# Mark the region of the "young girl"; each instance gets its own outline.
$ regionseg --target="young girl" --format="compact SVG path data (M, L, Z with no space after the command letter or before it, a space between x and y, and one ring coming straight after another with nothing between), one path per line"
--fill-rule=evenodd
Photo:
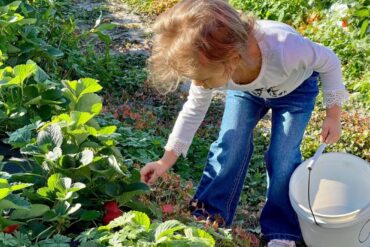
M226 90L227 94L224 113L218 139L211 145L202 177L193 199L197 206L201 205L211 215L220 214L225 221L225 227L231 226L245 179L247 170L253 150L253 129L270 108L272 112L272 128L270 145L264 156L269 177L268 198L260 216L261 231L269 242L268 246L295 246L295 241L303 240L296 215L289 201L289 180L294 170L301 162L300 144L315 103L315 98L318 93L317 76L321 78L327 114L322 126L321 141L330 144L338 140L341 132L340 121L341 104L348 96L342 81L340 60L330 49L304 38L291 27L285 24L273 21L256 20L251 16L243 17L224 0L184 0L160 16L154 26L154 40L152 54L149 60L152 82L157 83L157 88L168 92L176 89L181 79L188 78L192 80L187 101L180 112L166 145L164 155L160 160L146 164L141 171L141 181L151 185L168 169L174 164L180 155L185 156L195 133L204 118L211 101L213 89ZM192 212L196 216L205 211L197 209Z

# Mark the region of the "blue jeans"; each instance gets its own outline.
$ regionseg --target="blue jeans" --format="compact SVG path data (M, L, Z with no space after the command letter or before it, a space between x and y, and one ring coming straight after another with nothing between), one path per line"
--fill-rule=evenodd
M220 131L218 138L211 146L203 173L195 194L189 205L193 215L199 217L211 217L211 220L215 220L215 215L221 216L224 226L229 227L232 223L240 196L253 150L253 130L258 122L270 108L272 112L272 126L270 143L265 155L265 161L269 179L269 185L267 193L267 200L261 214L260 223L262 232L267 240L272 239L302 240L302 237L297 217L290 203L289 196L289 181L293 172L302 161L301 157L300 146L304 132L314 107L318 89L317 81L319 73L315 72L297 88L287 95L279 98L266 99L255 96L247 92L230 90L227 92L225 108Z

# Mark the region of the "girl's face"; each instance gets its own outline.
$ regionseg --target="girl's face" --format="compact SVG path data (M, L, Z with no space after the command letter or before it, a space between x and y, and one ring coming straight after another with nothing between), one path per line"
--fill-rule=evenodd
M231 65L231 73L226 73L225 68L223 65L219 64L218 65L214 65L205 67L204 66L200 66L199 71L192 76L191 78L196 86L201 86L204 88L209 89L221 87L225 85L230 79L232 73L235 69L236 67L235 65Z

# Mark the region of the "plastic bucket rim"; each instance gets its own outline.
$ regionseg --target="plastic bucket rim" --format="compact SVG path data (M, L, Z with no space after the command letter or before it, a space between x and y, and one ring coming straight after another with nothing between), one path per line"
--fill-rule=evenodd
M360 221L367 217L370 213L370 202L360 209L357 209L348 213L337 215L327 215L314 212L315 217L319 218L320 224L322 224L334 226L335 224L338 228L342 225L350 225L355 224ZM312 214L309 208L302 206L294 197L290 188L293 188L293 179L290 179L289 186L289 197L292 205L297 214L301 217L306 221L313 223L315 220L311 220ZM349 153L341 152L330 152L326 153L323 153L322 156L334 155L336 154L350 156L364 163L368 163L367 161L355 155ZM329 220L338 220L341 218L345 218L354 214L354 217L349 220L338 221L332 222L325 221L325 219ZM312 157L299 164L291 176L291 178L298 172L298 168L309 161ZM370 166L366 166L369 168L366 168L370 170Z

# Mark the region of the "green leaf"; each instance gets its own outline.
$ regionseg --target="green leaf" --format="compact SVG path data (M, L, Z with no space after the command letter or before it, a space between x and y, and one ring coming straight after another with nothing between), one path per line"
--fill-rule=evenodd
M131 212L124 213L122 216L118 217L112 221L106 226L106 229L114 229L112 228L123 226L131 222L135 216L135 214L134 214L130 211ZM99 227L98 230L100 229L104 229L105 227Z
M19 21L18 22L17 24L21 26L24 25L32 25L36 23L37 19L33 18L26 18L24 19L23 19Z
M61 235L57 234L51 239L47 239L39 242L39 246L42 247L70 247L71 245L71 239L68 237Z
M360 31L360 37L363 38L366 34L368 28L369 22L369 20L367 19L365 20L364 20L361 26Z
M11 192L12 191L8 188L1 188L0 191L0 200L8 196Z
M49 126L44 130L40 131L37 137L37 144L41 146L41 145L48 144L52 144L52 148L58 147L62 147L61 146L63 142L63 136L61 128L58 124L53 124Z
M49 206L42 204L32 204L30 209L17 209L13 211L10 218L14 220L27 219L29 219L39 217L43 215L45 213L50 210Z
M47 182L48 186L48 188L52 191L57 191L55 190L61 191L65 191L65 188L62 183L62 178L63 180L62 174L58 173L54 173L56 174L53 174L49 177Z
M36 124L30 124L18 129L10 134L8 140L7 140L9 144L16 148L20 148L25 146L32 141L32 131L36 129L37 128Z
M0 242L1 246L7 247L11 246L9 247L17 247L18 242L14 236L13 235L1 232L0 233ZM0 10L1 12L1 7Z
M23 189L29 187L33 185L32 183L12 183L10 187L11 191L14 191Z
M15 78L8 82L8 84L22 84L26 78L30 77L33 74L37 71L37 66L33 64L20 64L22 65L18 65L13 68L13 73L15 74Z
M0 208L1 210L9 208L17 209L21 208L25 208L27 209L31 208L31 205L27 200L20 196L16 194L9 194L5 199L1 200L0 201Z
M101 87L103 86L99 85L98 80L97 80L90 78L81 78L78 82L77 88L76 93L77 91L77 95L76 96L80 97L85 94L98 92L99 91L103 88Z
M71 119L73 124L77 127L78 127L85 124L86 123L95 116L87 112L72 111L70 114L71 114Z
M92 109L98 107L93 105L102 105L102 101L101 97L96 94L92 93L88 93L90 94L81 95L83 96L79 97L78 101L75 107L75 110L78 111L84 112L88 112L96 114L101 113L99 112L93 112Z
M94 210L88 210L86 212L85 210L82 214L81 213L80 220L85 221L91 221L96 219L100 217L101 215L102 214L98 211Z
M47 46L45 49L46 53L50 56L56 59L64 56L64 53L60 50L52 46Z
M112 23L105 23L101 24L97 27L95 28L101 31L107 30L111 30L115 28L116 26L117 28L117 25Z
M122 175L124 175L123 171L121 170L120 165L117 160L115 156L113 155L109 155L108 159L108 163L110 167L118 173Z
M8 180L4 178L0 178L0 188L9 188L9 184Z
M134 222L142 226L147 230L149 230L150 226L150 219L145 213L137 211L130 211L136 216L133 219Z
M47 187L41 187L43 188L39 188L37 191L37 195L38 194L43 197L51 199L52 197L53 199L54 192Z
M112 134L116 131L117 127L115 126L108 126L104 127L99 130L98 131L98 135L108 135Z
M182 223L176 220L169 220L167 221L162 223L156 228L155 235L155 240L158 241L163 237L173 235L174 232L184 229L186 226Z
M365 9L360 9L354 12L354 16L361 17L370 17L370 10L368 9L363 8Z
M22 154L29 155L39 155L43 153L41 149L37 146L33 144L27 144L26 146L20 149L20 151Z

